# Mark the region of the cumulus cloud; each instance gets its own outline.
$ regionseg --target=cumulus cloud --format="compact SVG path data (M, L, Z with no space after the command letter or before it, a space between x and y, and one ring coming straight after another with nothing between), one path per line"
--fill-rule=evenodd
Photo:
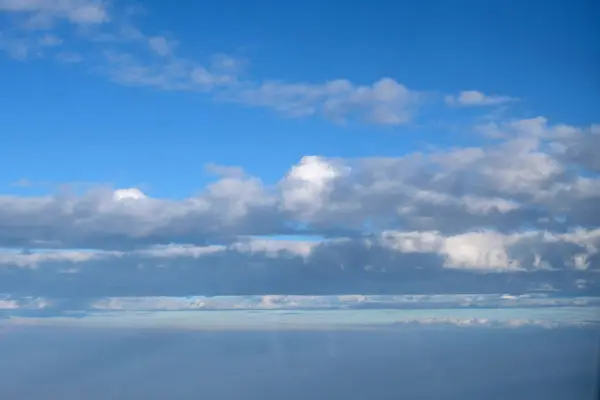
M122 189L96 188L80 196L64 193L39 197L0 196L0 244L4 246L40 248L47 247L108 249L117 245L126 246L162 245L172 243L204 244L230 241L241 235L312 234L335 236L361 235L368 231L396 230L399 226L408 231L435 231L458 238L478 248L490 248L489 260L470 259L469 245L459 245L463 252L457 261L508 266L510 262L502 251L502 235L527 231L567 232L577 228L592 230L600 226L600 180L594 172L593 158L581 152L570 152L560 148L577 149L580 143L587 143L597 131L575 128L570 135L556 135L565 127L549 125L543 118L508 122L498 127L507 137L483 147L458 148L411 154L395 158L335 159L313 156L304 157L274 186L266 186L257 178L248 176L239 168L208 166L221 177L193 197L180 200L168 200L149 197L136 188ZM498 236L481 231L496 231ZM583 175L582 168L590 169Z
M292 293L324 293L418 291L552 290L593 292L598 290L600 205L600 130L597 125L582 127L551 123L544 117L496 121L476 128L487 136L481 146L437 149L387 158L379 157L348 159L308 155L298 160L276 184L267 185L238 167L207 165L207 171L218 177L192 197L177 200L152 197L137 188L94 187L82 194L63 192L37 196L0 195L0 261L0 290L31 295L69 293L75 297L137 294ZM119 84L204 93L219 101L266 108L292 118L318 116L338 123L359 122L383 125L401 125L412 121L428 98L423 92L409 88L392 78L383 78L367 84L336 78L323 82L296 82L249 78L245 60L220 53L201 61L182 56L172 35L145 33L104 3L91 0L0 0L0 11L17 17L14 26L0 32L0 47L19 59L51 57L67 62L79 62ZM503 104L517 99L469 90L445 98L451 106L487 106ZM89 54L73 52L70 43L75 35L89 45ZM275 240L280 235L314 235L323 240ZM62 22L60 37L54 27Z
M479 91L474 90L460 91L457 95L448 95L444 98L447 104L453 106L464 106L468 107L479 106L489 106L500 105L516 101L519 99L506 96L494 95L487 95Z
M39 197L0 196L0 245L6 249L0 255L0 291L26 293L30 295L69 293L74 296L154 295L279 293L290 294L424 292L524 292L532 290L552 290L577 293L597 293L600 264L600 180L584 144L594 140L598 129L550 124L545 118L505 121L493 127L500 135L483 147L449 148L391 158L344 159L309 156L302 158L275 185L267 185L236 167L209 165L206 169L218 177L195 196L179 200L150 197L137 188L94 188L80 195L65 192ZM286 240L277 240L280 235L305 235Z
M553 149L564 162L574 163L588 171L594 173L600 173L600 157L599 153L600 145L600 125L596 124L586 129L579 129L569 126L561 125L555 128L552 133L555 139L553 143Z

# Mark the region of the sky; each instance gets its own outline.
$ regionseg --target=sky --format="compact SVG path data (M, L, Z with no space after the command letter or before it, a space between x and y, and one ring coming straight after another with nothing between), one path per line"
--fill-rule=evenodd
M280 298L310 307L315 301L346 308L344 296L502 294L570 298L572 303L600 294L600 105L598 2L589 1L486 1L356 2L352 8L341 2L211 1L175 5L166 1L0 0L0 133L0 288L2 309L90 310L102 306L122 310L125 298L154 299L152 309L162 308L163 298L188 299L192 296L234 296L238 308L255 301L259 308Z
M600 91L600 3L590 0L352 1L235 0L174 2L153 0L0 0L0 354L0 397L13 399L192 398L326 398L587 399L597 396L600 301Z

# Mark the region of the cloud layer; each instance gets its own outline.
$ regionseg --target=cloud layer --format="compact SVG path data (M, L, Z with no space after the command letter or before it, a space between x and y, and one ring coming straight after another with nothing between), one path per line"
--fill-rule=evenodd
M500 309L574 307L600 307L600 299L596 297L557 297L542 293L521 295L491 294L373 295L358 295L354 294L336 295L321 295L315 296L303 295L218 296L210 297L204 296L170 297L161 296L151 297L108 297L98 299L88 304L87 311L173 311L196 310L212 311L221 310L294 310L386 309L423 310L461 309L465 308L478 309ZM52 310L59 302L54 298L6 296L0 297L0 310L9 312L45 310ZM83 311L77 309L67 311Z
M588 143L598 141L598 127L580 128L550 124L543 118L508 121L484 128L496 135L486 146L438 150L395 158L333 159L307 155L275 185L266 185L237 168L209 166L222 176L195 197L178 200L153 199L137 189L93 189L81 195L65 193L42 197L0 196L0 244L7 249L0 254L0 291L32 295L112 296L133 295L251 294L274 293L305 294L344 293L526 292L533 290L555 290L573 293L598 293L600 262L600 185L593 156L585 152ZM280 235L297 235L283 241Z
M471 128L478 134L476 146L437 149L390 158L341 159L309 155L297 161L276 184L266 184L237 166L208 166L219 178L192 197L177 200L152 197L137 188L95 187L83 193L63 191L42 196L0 195L0 292L29 296L61 296L88 301L95 297L137 295L289 294L435 292L490 292L554 290L570 293L599 293L600 239L600 126L581 127L562 125L539 117L526 119L490 119ZM359 122L380 125L410 124L424 107L446 103L454 113L457 107L498 106L518 100L512 97L469 90L449 95L412 89L389 77L364 84L338 78L318 83L251 78L245 60L219 53L200 61L180 55L180 43L172 35L143 32L135 22L139 9L117 9L104 2L89 0L0 0L0 10L8 23L0 33L0 50L19 60L49 58L77 64L116 83L172 91L194 91L220 102L265 108L291 118L319 116L337 123ZM84 52L74 43L86 43ZM296 238L280 241L282 234Z
M553 308L493 309L482 310L470 309L392 310L305 310L249 309L201 311L133 311L115 310L91 311L73 318L73 315L55 316L50 317L32 314L26 315L12 315L8 318L0 319L0 327L16 329L38 326L57 327L150 329L205 330L262 330L270 331L328 329L363 329L384 328L393 329L397 327L432 325L467 327L487 327L516 328L529 326L547 328L574 327L598 327L598 307L554 307Z
M80 195L65 192L42 197L0 196L0 218L3 222L0 240L2 246L106 249L117 246L156 245L174 243L198 244L246 235L313 234L336 236L401 229L405 231L433 231L445 236L479 232L472 237L477 241L489 236L482 232L492 229L500 235L514 235L519 232L546 231L551 233L588 235L600 225L599 201L600 187L595 156L589 147L599 142L600 132L597 126L585 128L548 124L544 117L506 122L483 128L502 138L492 140L484 146L442 149L424 153L414 153L395 158L333 159L316 156L304 156L275 186L264 185L259 178L245 175L240 168L210 166L212 170L226 174L202 190L200 195L180 200L166 200L149 197L136 188L115 189L97 188Z

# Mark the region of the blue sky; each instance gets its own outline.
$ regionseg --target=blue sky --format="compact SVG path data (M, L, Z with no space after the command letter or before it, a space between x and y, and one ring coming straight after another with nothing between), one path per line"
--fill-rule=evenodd
M524 293L544 291L572 296L600 294L600 157L599 92L598 5L590 1L489 1L355 2L274 2L213 1L178 5L162 1L128 2L85 0L0 0L0 128L3 133L0 159L0 292L13 296L61 297L57 305L90 304L87 296L148 296L381 293Z
M600 312L600 55L599 3L589 0L321 1L229 0L0 0L0 354L0 398L199 398L406 398L575 398L591 394L597 370L594 358Z
M600 92L597 77L592 73L599 65L593 2L494 1L490 2L394 2L384 6L365 1L348 8L342 2L263 2L223 1L176 7L161 1L148 1L138 4L146 10L130 18L149 35L166 35L179 42L178 55L205 63L211 55L223 53L245 60L244 76L255 81L277 79L289 83L321 83L342 77L358 84L369 84L387 76L411 88L445 94L470 89L524 99L510 110L513 116L548 116L557 122L579 125L595 123ZM117 186L148 185L154 195L179 197L190 195L208 180L202 166L208 162L240 166L270 182L275 181L305 154L348 157L371 156L397 156L422 147L424 142L448 146L476 140L463 133L449 132L449 125L467 113L449 116L440 110L427 111L424 126L337 126L319 118L286 119L267 110L215 102L205 95L117 85L94 73L91 66L68 65L43 58L16 60L7 56L0 58L0 84L9 95L2 98L1 127L7 134L1 155L3 165L0 180L5 190L17 191L10 184L21 179L56 182L108 182ZM70 37L65 45L85 54L100 50L82 40ZM123 18L125 3L114 4L110 10ZM71 27L59 25L56 31L71 35ZM6 29L15 15L3 15Z

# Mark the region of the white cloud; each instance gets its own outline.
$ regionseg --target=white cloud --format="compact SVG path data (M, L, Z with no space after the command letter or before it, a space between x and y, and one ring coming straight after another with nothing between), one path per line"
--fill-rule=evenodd
M210 174L216 175L221 177L238 178L242 178L246 176L246 174L243 168L234 166L226 166L213 163L209 163L205 165L205 171Z
M267 185L238 167L209 165L207 169L219 178L188 199L171 200L152 197L135 188L94 188L81 195L63 194L34 197L0 195L0 246L12 249L0 254L0 265L23 267L51 266L36 272L47 278L57 271L75 270L84 282L100 272L99 262L120 265L128 289L143 290L134 285L138 269L149 268L152 282L186 291L159 274L158 266L171 268L184 275L206 277L206 285L234 291L237 284L258 292L263 285L280 285L281 290L328 290L313 280L308 287L292 278L318 275L319 267L340 280L333 283L337 291L357 285L353 278L382 273L413 273L417 267L443 274L461 274L467 271L511 273L566 270L575 274L592 274L600 268L598 229L600 225L600 169L596 148L600 148L600 127L578 127L551 123L544 117L496 121L477 128L494 139L479 147L449 148L388 158L336 159L314 155L301 158L275 185ZM0 48L17 59L52 57L63 62L79 62L119 84L204 93L218 101L261 107L295 118L317 116L339 123L358 121L381 125L401 125L413 121L427 98L423 92L409 88L389 77L366 84L337 78L322 82L291 82L247 77L246 61L221 53L200 62L178 54L177 42L170 37L142 32L126 18L112 18L105 3L91 0L0 0L0 10L17 17L15 25L0 33ZM448 104L458 106L494 106L518 100L471 90L445 97ZM580 275L546 283L539 275L534 284L567 287L575 280L593 290L595 279ZM325 241L279 241L255 237L284 234L313 234L323 236ZM211 263L240 274L240 279L211 274ZM74 37L89 45L84 54L72 50ZM11 250L23 248L61 250L20 253ZM68 22L59 34L52 28L58 22ZM7 280L4 285L17 287L20 282Z
M199 88L210 89L217 87L230 85L236 82L236 76L227 74L223 74L216 72L212 72L201 66L195 66L191 71L191 75L190 75L192 83L198 85Z
M456 95L447 95L445 98L446 104L454 106L489 106L500 105L516 101L519 99L506 96L492 95L487 95L481 92L474 90L468 90L466 91L462 91Z
M595 124L585 129L579 129L570 126L560 125L554 128L551 133L555 140L553 143L553 151L564 161L574 163L583 168L593 173L600 173L600 158L599 154L600 144L600 125Z
M167 56L171 54L176 43L170 40L163 36L154 36L149 38L148 39L148 43L151 49L157 54L161 56Z
M0 0L0 11L15 13L26 14L29 18L28 24L32 26L49 25L54 19L65 19L75 24L97 24L109 21L109 16L105 5L102 1L90 0Z
M161 258L187 257L192 258L199 258L203 256L226 251L228 247L221 245L200 246L188 245L165 245L163 246L154 246L150 248L137 251L133 253L143 256L160 259ZM120 256L126 255L123 253L119 253Z
M383 78L369 84L334 78L324 82L293 82L249 77L244 72L247 60L220 53L199 61L176 54L178 42L169 36L146 33L134 25L126 13L115 10L115 18L111 18L107 5L103 2L92 0L0 0L0 12L8 12L12 15L28 17L26 26L19 20L14 24L12 33L5 38L0 37L0 48L16 59L51 57L63 62L80 62L83 56L70 44L87 39L86 59L94 60L94 64L85 66L95 72L106 76L115 83L132 86L146 86L162 90L195 91L208 93L215 101L223 101L270 109L286 117L303 117L318 116L338 123L357 122L380 125L403 125L412 122L425 101L425 94L409 88L392 78ZM55 21L68 21L76 28L61 36L61 52L50 51L50 45L59 43L48 39L57 36L54 32L47 32L47 38L33 43L32 28L53 29ZM140 48L147 48L161 57L152 57L141 52ZM38 47L44 47L45 51L39 51Z
M130 188L124 189L115 190L112 197L116 200L141 200L147 198L147 196L137 188Z
M315 156L306 156L301 159L299 164L292 167L287 175L281 183L282 191L282 208L298 215L301 219L310 218L317 212L325 206L328 200L327 197L332 187L332 183L335 179L340 177L349 172L349 168L344 166L339 163L336 166L334 162Z
M5 251L0 251L0 265L10 265L18 267L22 267L35 268L50 263L54 263L75 264L101 258L111 254L110 252L94 251L64 250L60 251L25 252ZM118 253L112 253L113 255Z
M527 232L508 234L502 234L492 231L481 231L449 236L442 235L438 232L401 232L387 231L382 234L382 244L403 253L439 253L444 259L444 267L488 271L516 271L553 268L560 269L566 266L578 269L586 269L588 257L599 255L600 237L600 229L595 229L564 234L554 234L547 232ZM574 249L579 249L579 253L572 255Z
M0 292L24 291L34 296L52 293L68 293L77 297L134 294L339 293L394 290L466 292L553 290L560 292L592 292L600 290L597 272L600 268L600 179L589 166L589 157L566 156L560 145L584 143L595 130L550 124L543 118L498 123L499 139L484 147L446 149L391 158L337 159L315 156L303 157L276 185L266 185L237 167L207 166L218 178L194 196L176 201L152 197L135 188L94 188L81 195L65 194L35 197L0 196L0 246L35 249L22 254L13 250L0 252ZM277 240L279 235L320 235L320 240ZM121 286L100 285L97 276L119 276ZM33 276L40 281L37 286L24 285ZM445 282L441 290L435 282Z
M589 320L573 321L568 321L541 319L503 319L497 320L486 318L475 318L445 317L417 318L411 320L402 320L397 322L398 325L407 325L411 324L424 325L450 325L462 327L490 327L515 328L531 326L549 329L570 326L582 327L585 326L595 326L598 322Z
M520 296L493 294L404 295L309 295L201 296L171 297L167 296L139 297L134 296L93 299L87 303L69 303L59 298L0 296L0 314L10 317L3 323L19 325L54 325L67 324L124 327L142 326L146 328L172 327L198 329L228 328L233 329L269 329L276 326L280 329L290 329L322 326L363 327L368 325L392 328L396 326L415 325L452 325L460 327L516 328L526 326L553 328L567 326L589 326L598 324L598 308L600 304L597 297L559 297L536 294L528 294ZM375 309L387 310L383 313L371 311ZM75 313L81 318L67 318Z
M527 307L531 308L562 307L600 307L600 301L593 297L569 298L554 298L543 295L506 296L495 294L452 294L450 295L344 295L338 296L332 295L318 296L296 295L229 296L206 297L202 296L178 297L121 297L107 298L94 301L89 307L96 310L116 310L139 311L164 310L232 310L236 309L261 310L265 309L270 310L352 309L363 309L367 306L384 309L438 309L471 307L489 308L493 307L506 308L514 308ZM18 304L15 299L10 304Z
M270 108L282 114L292 117L303 117L315 115L320 115L336 122L345 122L349 119L357 118L364 122L385 125L397 125L404 124L410 121L422 100L422 95L418 92L410 90L403 85L391 78L384 78L370 85L357 85L347 80L339 79L320 84L304 83L289 83L274 81L268 81L261 84L235 90L226 94L226 99L232 101L254 106Z
M167 36L146 33L138 28L123 14L112 20L104 3L92 0L29 0L21 2L12 0L0 0L0 11L28 17L27 27L19 22L14 25L10 33L0 37L0 48L16 59L52 57L58 61L76 63L82 61L83 55L71 46L72 38L87 40L86 58L94 61L94 65L85 65L95 72L106 76L115 83L132 86L144 86L173 91L194 91L207 93L217 101L223 101L270 109L286 117L302 117L319 116L338 123L357 121L363 123L381 125L403 125L412 121L425 99L423 94L406 86L391 78L384 78L370 84L357 84L345 79L334 79L324 82L289 82L266 79L253 79L244 75L247 60L220 53L214 55L205 60L198 61L176 54L177 41ZM59 39L55 33L49 32L41 39L33 36L32 27L43 28L47 31L52 29L54 21L69 21L76 26L92 24L97 26L73 30ZM139 51L144 46L161 57L150 57ZM50 51L61 43L61 52Z
M216 54L211 57L210 65L212 70L218 71L222 73L236 75L242 72L246 64L246 60L238 58L235 58L229 55L220 53L222 54Z
M58 46L63 43L63 40L57 36L52 34L47 34L43 36L39 39L39 44L44 47L51 47Z
M559 269L569 265L573 268L582 269L582 260L600 253L600 229L592 230L578 231L568 234L554 234L531 231L523 233L501 234L491 231L486 231L447 236L435 231L386 231L369 239L343 240L334 239L324 240L285 240L266 238L244 238L227 245L215 245L201 246L181 244L162 245L136 250L121 251L75 250L51 250L22 252L8 251L0 252L0 264L19 266L37 266L49 263L67 261L73 263L81 263L93 260L124 257L131 255L150 259L157 258L196 258L230 252L248 255L261 254L267 257L277 257L284 253L302 258L319 256L321 251L329 252L338 248L343 249L347 245L365 248L376 247L393 250L399 254L422 253L438 254L444 258L444 264L435 265L451 268L478 269L491 271L532 270L543 267L539 261L531 261L536 257L542 260L546 257L545 252L558 251L561 255L560 260L546 259ZM572 249L578 249L578 253L572 255Z
M27 41L19 38L15 38L10 36L5 33L0 31L0 49L8 54L8 56L16 60L23 60L27 58L32 52L32 45Z
M508 123L506 139L485 147L438 150L428 153L411 154L395 158L376 158L347 160L308 156L292 167L277 185L269 186L237 169L210 166L222 177L206 187L196 196L177 201L148 197L137 189L94 189L81 196L69 195L37 197L0 196L0 219L5 223L0 232L0 245L39 247L39 243L51 243L64 247L106 248L179 242L201 244L208 240L222 240L241 235L255 235L312 233L330 235L359 234L388 230L401 226L408 231L437 231L447 236L470 235L483 230L505 234L535 230L557 232L578 228L593 229L599 225L600 178L593 174L581 175L581 166L587 165L587 159L568 158L554 150L552 145L563 139L554 137L555 126L534 124L529 120ZM468 248L456 259L468 264L479 262L511 266L503 251L492 251L498 238L492 238L486 262L474 255L468 256ZM489 236L467 236L470 242L480 240L476 248L486 247ZM587 135L567 137L570 144L587 140ZM516 138L509 132L516 125L520 130Z

